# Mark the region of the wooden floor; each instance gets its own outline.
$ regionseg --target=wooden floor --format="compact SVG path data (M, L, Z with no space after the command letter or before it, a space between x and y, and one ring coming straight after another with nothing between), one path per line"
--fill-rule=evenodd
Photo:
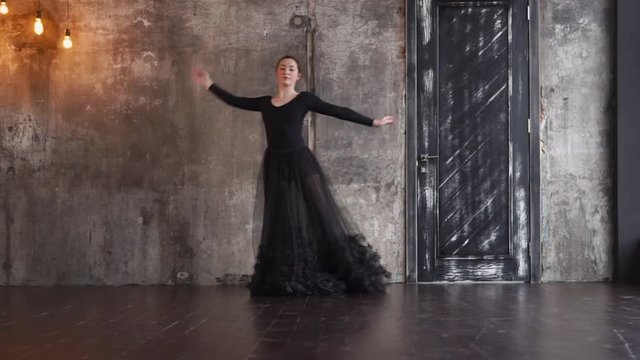
M243 287L0 287L0 359L384 359L636 359L640 357L640 288L599 283L571 284L507 284L391 285L386 296L362 296L295 298L251 298Z

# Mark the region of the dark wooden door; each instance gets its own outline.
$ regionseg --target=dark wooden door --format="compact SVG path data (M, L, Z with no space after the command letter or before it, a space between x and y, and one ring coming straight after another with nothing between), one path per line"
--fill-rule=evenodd
M417 84L418 220L417 268L418 282L473 280L529 280L528 230L529 197L528 76L528 37L527 2L519 0L497 1L464 1L422 0L417 3Z

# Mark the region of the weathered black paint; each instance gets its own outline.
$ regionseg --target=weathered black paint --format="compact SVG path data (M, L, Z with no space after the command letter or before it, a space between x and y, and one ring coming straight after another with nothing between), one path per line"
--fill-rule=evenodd
M417 282L417 203L418 192L417 189L417 168L413 165L417 163L417 154L416 149L417 143L417 121L416 117L417 87L416 69L417 63L417 47L416 38L417 34L416 11L416 1L407 1L406 8L406 69L407 73L406 84L406 165L406 194L405 199L406 217L405 221L406 227L406 282L411 283Z
M525 0L470 2L432 0L418 4L417 39L417 87L418 95L417 118L418 129L417 152L423 157L419 167L425 169L418 176L418 235L418 281L487 280L529 280L529 143L527 127L528 109L528 38L527 5Z
M435 109L433 91L433 81L435 69L436 42L432 41L433 27L432 22L434 6L431 1L419 1L417 8L417 18L416 25L417 31L416 52L417 56L416 63L417 80L416 107L416 135L417 139L416 150L417 154L434 154L438 150L435 143L425 141L430 133L435 133L434 122L424 120L435 115ZM435 279L433 269L435 261L427 240L435 238L435 203L431 184L435 183L435 171L429 171L425 174L417 174L417 234L416 238L417 244L417 282L429 282ZM427 158L423 162L426 167L431 160Z
M436 84L437 92L436 134L432 134L427 141L437 141L438 146L437 161L438 215L437 257L510 255L509 214L509 33L509 6L448 6L438 5L436 20L438 52Z

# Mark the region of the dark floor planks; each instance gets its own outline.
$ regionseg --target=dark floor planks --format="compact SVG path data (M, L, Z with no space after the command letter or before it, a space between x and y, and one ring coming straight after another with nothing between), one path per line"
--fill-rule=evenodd
M353 296L282 298L250 298L246 289L240 287L0 287L0 359L348 359L637 359L640 355L640 288L606 283L528 284L480 284L391 285L386 296Z

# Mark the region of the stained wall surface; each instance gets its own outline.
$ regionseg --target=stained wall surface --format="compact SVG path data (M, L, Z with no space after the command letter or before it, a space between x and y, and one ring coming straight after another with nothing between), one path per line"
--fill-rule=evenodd
M208 284L245 282L251 273L261 224L259 169L266 144L259 114L232 109L191 83L191 68L200 64L211 71L216 82L238 95L255 96L274 93L274 62L285 53L300 58L305 76L298 89L307 89L307 79L316 79L316 93L327 100L353 108L371 116L400 115L400 123L381 131L329 118L317 119L317 126L310 128L312 141L327 173L335 177L334 185L338 199L379 252L396 281L403 279L404 251L404 153L402 103L404 88L404 13L402 1L369 2L257 1L133 1L106 6L102 1L72 1L70 24L74 46L68 51L60 46L66 22L66 2L42 2L45 32L40 38L32 32L34 4L10 1L10 14L0 19L0 151L0 284Z
M575 2L556 0L543 0L541 4L540 42L541 150L541 229L543 281L587 281L611 279L613 270L613 136L614 114L613 110L614 58L614 1L594 0Z
M395 281L404 280L405 136L404 132L405 34L404 1L273 0L268 2L196 0L151 2L136 0L110 6L94 1L72 2L70 23L75 47L67 51L60 46L66 22L66 2L43 1L45 33L39 38L32 31L34 4L10 1L11 14L0 17L0 182L0 284L211 284L244 282L251 273L261 224L259 170L265 142L259 115L230 108L190 82L190 68L199 64L212 71L215 81L238 95L255 96L274 93L273 67L276 59L287 52L301 59L304 75L298 89L311 89L327 101L345 105L372 116L397 115L400 123L385 129L373 129L323 116L313 116L305 134L329 177L339 203L382 256ZM541 223L543 280L609 280L613 270L612 158L613 100L613 0L576 1L540 0L541 147Z

